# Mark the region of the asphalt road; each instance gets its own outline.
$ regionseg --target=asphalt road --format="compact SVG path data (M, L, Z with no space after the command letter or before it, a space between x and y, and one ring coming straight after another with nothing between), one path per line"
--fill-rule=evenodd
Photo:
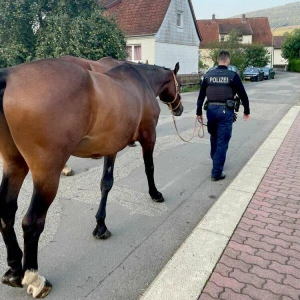
M170 113L166 105L160 103L162 109L157 130L157 142L154 156L156 185L165 197L165 203L153 203L148 195L148 190L140 146L133 148L127 148L118 154L115 169L115 184L108 198L106 225L113 234L107 241L95 240L92 235L95 224L95 217L100 197L99 189L102 172L103 160L70 158L69 164L77 173L72 177L62 177L58 194L48 213L45 230L41 238L39 256L39 272L53 284L53 290L46 299L64 300L91 299L112 300L137 300L209 209L263 142L287 111L300 100L300 74L279 73L274 80L259 82L247 82L245 86L250 99L251 118L247 123L242 120L242 107L234 127L225 168L227 175L225 181L215 182L210 181L211 162L209 155L209 136L206 132L204 139L196 138L190 143L183 143L176 134ZM198 92L182 94L185 110L182 116L176 119L180 132L187 138L191 135L194 122L196 103ZM16 229L20 242L22 241L20 221L28 206L32 189L30 174L26 179L21 192L19 202L19 209L16 220ZM26 289L12 288L0 285L0 299L32 299L26 293ZM5 248L1 238L0 245L0 271L2 275L6 270Z

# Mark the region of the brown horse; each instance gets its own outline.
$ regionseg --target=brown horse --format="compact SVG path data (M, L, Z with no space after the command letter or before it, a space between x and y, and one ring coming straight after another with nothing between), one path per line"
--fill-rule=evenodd
M56 195L59 183L61 170L70 156L85 157L105 156L103 174L101 182L101 201L96 217L97 225L92 235L102 240L111 236L105 224L107 196L113 184L113 171L116 154L134 140L139 141L142 147L150 197L157 202L165 201L162 195L157 189L154 180L153 150L156 138L156 127L160 111L156 96L168 105L174 115L181 115L183 109L176 75L180 65L176 64L174 71L161 67L149 65L122 64L103 74L86 70L78 65L58 59L45 59L6 69L0 70L0 152L3 163L3 174L0 190L0 228L7 250L7 261L9 268L2 278L2 283L15 287L29 286L26 291L36 297L45 297L51 290L51 284L38 273L38 241L43 230L48 209ZM30 168L34 189L30 205L22 222L24 237L24 256L22 265L22 252L18 244L14 229L15 214L17 209L17 200L20 188Z
M76 64L84 68L84 69L96 72L102 73L106 72L112 68L121 64L125 62L123 61L119 61L114 59L110 57L104 57L97 61L90 60L78 57L76 57L69 55L65 55L58 58L65 61ZM72 176L76 173L71 169L73 168L68 167L66 163L61 173L66 176ZM129 146L135 146L134 141L130 143L129 142ZM102 157L97 157L100 158Z
M110 57L104 57L97 61L90 60L78 57L75 57L70 55L66 55L59 58L65 61L76 64L82 67L87 70L93 71L101 73L107 72L109 70L114 67L122 64L126 61L122 61L116 60ZM66 165L68 164L66 164L63 169L61 173L66 176L73 176L75 173L71 168ZM136 146L135 141L133 141L128 144L129 147L134 147ZM97 157L100 158L102 157Z

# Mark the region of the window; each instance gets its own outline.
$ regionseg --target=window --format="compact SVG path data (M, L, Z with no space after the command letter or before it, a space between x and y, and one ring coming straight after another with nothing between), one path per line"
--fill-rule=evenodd
M183 26L183 13L179 11L177 13L177 27L178 27L182 28Z
M127 51L127 55L128 55L126 60L131 61L133 61L138 62L142 60L141 50L141 46L139 45L130 45L126 47Z
M220 37L220 41L223 42L225 41L225 35L221 35Z

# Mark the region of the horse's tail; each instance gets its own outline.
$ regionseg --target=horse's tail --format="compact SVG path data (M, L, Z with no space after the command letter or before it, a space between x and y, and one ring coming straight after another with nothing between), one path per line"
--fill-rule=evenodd
M6 86L6 83L8 74L7 69L1 69L0 72L0 112L4 113L3 112L3 98Z

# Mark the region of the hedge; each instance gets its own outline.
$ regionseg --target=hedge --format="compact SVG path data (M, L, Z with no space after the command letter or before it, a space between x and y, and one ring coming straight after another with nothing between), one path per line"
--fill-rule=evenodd
M300 59L291 59L289 62L288 67L288 71L296 72L300 72Z

